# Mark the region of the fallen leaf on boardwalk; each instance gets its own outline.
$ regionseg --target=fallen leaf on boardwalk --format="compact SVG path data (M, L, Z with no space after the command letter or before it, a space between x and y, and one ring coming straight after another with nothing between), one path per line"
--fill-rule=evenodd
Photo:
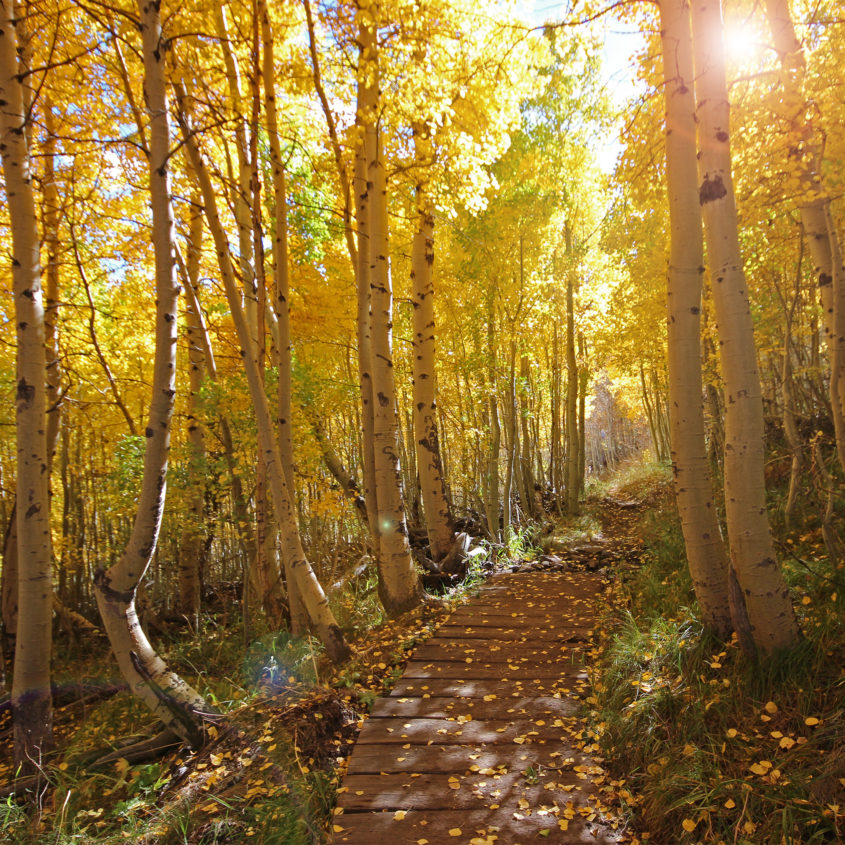
M400 821L404 819L406 815L406 811L404 810L397 810L394 814L394 819L398 821Z

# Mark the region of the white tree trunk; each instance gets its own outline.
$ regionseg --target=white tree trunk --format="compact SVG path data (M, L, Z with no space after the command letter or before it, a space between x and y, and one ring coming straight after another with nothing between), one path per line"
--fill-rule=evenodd
M662 0L660 5L663 51L666 128L667 183L671 232L671 249L667 280L669 398L672 458L675 489L690 573L704 624L723 638L730 634L732 627L728 589L728 561L714 504L705 437L700 328L703 262L702 220L697 187L698 182L695 137L695 101L693 91L693 64L688 0Z
M211 711L204 699L168 667L152 647L141 627L136 610L136 592L154 554L163 514L175 392L178 286L175 273L174 232L169 183L169 126L164 67L165 59L158 2L138 0L143 45L145 101L150 122L149 164L155 262L156 313L153 385L147 428L143 478L132 532L123 555L109 570L97 570L94 581L98 606L115 656L132 692L142 699L165 725L194 746L202 741L202 715Z
M419 604L423 597L418 575L411 557L401 488L398 449L397 412L392 353L392 284L390 276L386 170L383 158L381 131L377 122L368 121L365 125L369 191L369 272L371 312L371 363L373 398L373 448L379 534L379 597L389 615L398 615ZM376 91L378 91L378 61L373 41L373 67Z
M431 555L438 562L447 554L452 544L454 533L444 485L436 414L435 369L436 352L433 272L434 252L434 222L424 184L421 177L417 186L417 230L414 236L411 267L412 286L413 372L413 410L414 436L418 474ZM430 142L421 136L419 128L415 134L416 158L421 168L431 156Z
M700 173L699 201L702 207L720 346L721 370L726 392L725 437L725 498L731 561L744 599L754 643L765 654L796 641L797 627L788 591L776 559L766 506L763 408L749 298L742 265L730 156L729 112L719 0L695 0L692 13L695 61Z
M12 0L0 0L0 146L12 236L12 266L17 344L16 365L16 445L17 455L16 516L18 574L17 581L18 615L12 694L15 762L28 772L37 769L52 744L52 700L50 684L50 663L52 632L52 576L48 468L45 331L39 255L40 248L26 128L27 120L15 32L15 18Z
M289 298L289 267L286 182L279 134L274 83L275 77L273 34L265 0L259 0L264 53L262 70L265 95L265 110L272 168L275 223L273 234L273 254L275 286L273 301L278 337L276 345L278 359L277 410L277 435L281 462L288 489L294 491L292 423L291 344ZM292 633L300 636L307 628L307 614L289 564L284 562Z
M358 134L355 163L354 186L356 214L357 248L356 274L357 290L357 317L358 369L361 401L362 453L361 458L365 505L367 509L369 529L374 553L378 558L379 532L377 493L375 479L373 390L372 385L372 360L369 246L370 234L370 200L371 186L367 173L366 127L376 121L377 92L373 67L376 60L374 47L375 39L372 21L359 15L359 50L356 129Z

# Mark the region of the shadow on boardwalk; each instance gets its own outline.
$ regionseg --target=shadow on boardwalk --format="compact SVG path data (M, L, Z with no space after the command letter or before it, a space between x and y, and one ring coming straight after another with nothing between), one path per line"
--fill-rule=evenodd
M610 811L602 805L597 785L603 781L603 771L583 748L577 703L587 689L594 605L604 585L600 576L586 572L552 573L504 573L491 579L476 598L453 613L430 640L418 647L390 695L379 699L361 731L339 794L334 843L409 845L452 843L615 843L621 841Z

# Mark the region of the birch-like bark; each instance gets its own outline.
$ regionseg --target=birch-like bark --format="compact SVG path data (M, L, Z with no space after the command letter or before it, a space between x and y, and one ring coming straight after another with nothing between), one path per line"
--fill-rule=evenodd
M519 396L521 436L520 473L522 483L521 488L523 492L523 508L528 516L536 517L540 515L534 497L535 487L535 480L533 470L533 454L531 449L530 418L531 409L530 404L530 370L529 359L526 354L521 354L520 361Z
M205 489L206 455L204 426L201 420L200 395L206 375L206 355L203 348L201 316L195 298L189 298L186 309L186 334L189 363L189 388L187 422L187 439L190 450L189 465L190 475L188 509L179 546L178 583L180 613L187 617L196 631L199 619L201 588L201 574L205 544ZM199 283L199 272L203 233L202 208L198 198L194 198L191 205L186 272L186 290L196 290Z
M845 471L845 270L840 237L832 215L830 196L824 184L821 170L823 141L821 133L813 121L813 106L809 103L805 92L806 62L803 46L796 34L790 11L789 0L766 0L765 7L773 42L781 64L783 93L780 102L790 139L790 167L797 170L800 196L799 205L802 225L807 238L823 309L823 329L831 364L829 387L838 458L841 466Z
M289 490L295 490L293 469L291 349L289 297L290 280L288 238L286 179L278 126L275 89L275 70L273 32L265 0L259 0L263 49L262 73L263 77L265 111L272 169L275 222L273 233L274 290L273 303L278 336L276 346L278 375L277 388L277 436L282 467ZM299 636L307 630L307 614L289 565L284 562L292 633Z
M12 708L15 763L28 773L37 770L52 744L52 699L50 683L50 662L52 635L52 572L48 477L47 410L45 330L39 254L40 248L26 129L28 119L18 57L14 10L12 0L0 0L0 145L12 237L12 269L17 343L16 362L16 449L17 453L16 518L18 574L17 581L18 615L12 691Z
M379 597L389 615L399 615L420 603L422 595L419 579L411 556L401 487L397 422L397 409L392 355L392 282L390 276L386 170L383 157L381 132L377 123L368 123L366 127L366 146L368 154L369 210L369 267L371 314L371 355L373 398L373 447L379 533Z
M568 514L579 514L578 452L578 372L576 354L576 344L574 320L574 292L572 258L571 233L568 223L565 230L566 250L569 260L566 271L566 315L567 323L566 346L567 376L566 411L566 506Z
M46 134L43 151L44 159L44 169L42 185L43 195L43 226L46 257L45 275L46 293L44 314L45 332L47 420L48 477L52 469L53 458L57 448L62 416L62 374L58 342L58 326L60 290L60 254L59 227L61 204L55 170L56 140L52 99L47 95L44 105L44 115Z
M253 169L248 154L248 141L245 123L239 69L232 47L224 2L213 3L216 30L223 58L232 109L235 116L234 135L238 167L233 199L234 211L238 234L238 260L243 290L244 311L252 340L252 354L257 355L259 343L258 330L258 295L251 230L250 198Z
M356 210L357 250L356 272L357 294L357 315L356 326L358 350L358 369L361 403L362 451L361 458L364 496L368 514L368 522L374 553L378 559L379 533L377 494L375 478L374 434L374 397L372 385L371 307L369 255L371 186L367 169L367 127L376 121L377 97L375 41L374 23L359 10L359 61L358 65L356 127L358 136L355 162L354 187Z
M202 697L167 667L148 640L140 624L136 608L136 593L155 551L164 507L175 391L178 288L175 271L174 232L169 183L169 122L164 70L165 54L158 3L151 0L138 0L144 67L144 92L150 130L149 176L153 222L152 235L155 257L156 318L152 396L147 423L143 478L133 527L123 556L107 570L98 569L94 578L95 594L104 625L119 666L131 689L167 727L194 746L202 743L202 716L212 711Z
M411 259L413 355L413 419L417 469L432 560L439 561L446 555L452 544L454 535L449 507L445 492L436 413L435 371L436 350L433 271L434 255L434 220L423 178L420 174L416 190L417 229L414 236ZM422 169L431 158L431 143L419 126L415 132L415 153L418 166Z
M697 187L698 178L696 157L692 46L688 0L660 0L666 123L665 132L671 247L667 279L667 322L671 451L675 492L690 573L704 624L724 639L731 633L732 626L728 587L728 560L714 504L705 436L700 332L703 262L702 222Z
M249 352L252 339L243 311L228 242L219 217L215 192L208 172L181 104L187 98L180 83L175 86L180 102L179 116L186 150L202 191L206 215L215 244L220 271L239 341L247 379L256 417L259 445L265 464L275 512L282 540L283 552L310 619L331 660L341 662L349 656L349 649L335 620L325 595L303 551L292 491L288 486L282 466L268 403L256 360Z
M486 517L489 537L495 542L500 541L499 494L499 457L501 442L501 430L498 411L496 356L495 310L494 291L490 288L487 295L487 379L488 385L487 418L489 433L489 441L486 471L485 500Z
M699 201L702 207L719 338L721 367L726 392L725 435L725 502L732 567L742 593L755 647L766 654L795 642L798 632L789 593L776 559L766 506L764 468L764 429L762 400L748 291L743 270L731 168L729 112L719 0L694 0L692 8L699 148Z

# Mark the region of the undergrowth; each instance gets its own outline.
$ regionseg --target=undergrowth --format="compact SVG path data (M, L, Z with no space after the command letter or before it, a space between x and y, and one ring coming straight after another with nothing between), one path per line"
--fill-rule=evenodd
M845 734L841 728L845 702L843 631L842 571L827 560L818 532L805 526L801 536L779 538L793 553L782 561L804 636L795 646L767 660L755 661L742 654L735 639L723 644L703 630L685 562L680 526L669 496L661 496L662 508L643 512L632 529L646 542L641 567L616 574L614 609L609 613L589 703L599 744L613 776L626 780L619 795L628 806L638 841L657 843L733 843L747 845L840 842L845 834ZM616 492L621 497L640 496L668 484L668 476L652 469Z

